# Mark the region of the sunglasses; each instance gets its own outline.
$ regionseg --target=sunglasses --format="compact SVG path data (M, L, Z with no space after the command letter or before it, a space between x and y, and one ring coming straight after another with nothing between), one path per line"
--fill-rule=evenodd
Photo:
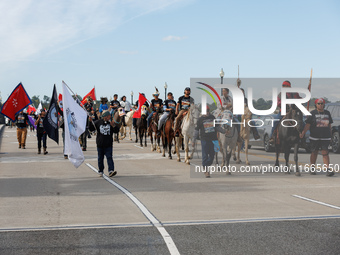
M325 103L317 103L317 105L323 105Z

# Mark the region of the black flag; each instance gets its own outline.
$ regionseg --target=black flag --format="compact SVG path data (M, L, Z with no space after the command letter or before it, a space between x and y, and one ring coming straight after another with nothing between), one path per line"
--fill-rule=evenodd
M43 125L46 132L49 138L53 140L58 144L59 142L58 122L58 114L59 110L58 106L57 95L56 87L54 84L53 92L48 110L46 116L43 121Z

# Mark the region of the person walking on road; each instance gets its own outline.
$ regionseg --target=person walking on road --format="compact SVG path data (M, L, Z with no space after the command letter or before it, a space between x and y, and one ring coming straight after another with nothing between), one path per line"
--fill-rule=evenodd
M25 149L26 147L27 128L29 121L28 116L24 111L20 111L18 115L15 118L15 122L17 126L17 139L19 144L19 148Z
M300 138L303 138L306 132L310 129L310 134L309 138L312 152L310 158L310 174L316 175L315 166L319 150L320 150L323 157L323 163L324 163L322 168L327 167L327 176L332 177L334 174L334 170L329 168L330 161L328 148L330 144L332 131L331 125L333 122L330 112L324 109L325 105L325 101L323 98L315 99L316 110L311 111L311 115L307 117L305 127L303 131L300 135Z
M213 162L215 154L215 150L219 152L219 147L218 143L217 132L223 133L223 135L227 132L220 125L214 126L214 121L215 117L210 114L210 110L207 105L207 111L206 115L202 115L197 121L197 126L196 124L194 138L198 139L200 135L201 142L202 154L202 165L205 170L205 174L206 178L210 178L210 173L208 168Z
M93 123L91 120L90 125L90 130L92 131L97 130L96 145L97 143L98 161L99 175L103 177L104 165L104 156L106 157L108 166L108 172L110 177L114 176L118 173L114 169L114 163L112 154L113 152L113 132L115 124L113 120L111 122L111 115L108 110L103 112L102 119L98 120Z
M46 111L42 111L37 118L35 122L35 124L37 128L37 132L38 148L38 154L41 154L41 140L43 143L43 148L44 154L45 156L48 152L47 151L47 134L45 130L43 125L43 121L46 115Z

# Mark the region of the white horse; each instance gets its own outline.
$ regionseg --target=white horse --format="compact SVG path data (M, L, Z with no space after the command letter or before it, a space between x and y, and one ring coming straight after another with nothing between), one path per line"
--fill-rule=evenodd
M194 132L195 124L194 126L195 116L199 115L199 113L194 104L191 104L190 108L186 115L184 117L181 124L181 133L179 137L176 137L175 142L177 157L178 157L177 161L179 162L181 161L180 156L180 150L182 143L182 137L183 139L185 153L185 157L184 162L188 164L190 164L189 158L190 159L191 159L193 155L193 150L190 156L189 155L189 139L193 140L194 136Z
M129 129L129 140L133 141L132 140L131 134L133 127L132 129L133 119L132 117L135 111L135 109L133 110L128 112L125 117L125 122L126 126L122 125L120 129L120 138L118 139L123 140L126 136L127 130L127 126Z
M238 137L238 131L235 125L230 125L232 118L233 120L233 115L231 111L227 110L223 110L219 115L219 119L220 118L224 120L228 120L228 124L223 124L223 128L227 130L227 131L226 135L220 134L218 138L220 146L220 151L222 154L222 166L224 166L228 168L227 174L230 174L229 169L230 160L232 152L236 148Z

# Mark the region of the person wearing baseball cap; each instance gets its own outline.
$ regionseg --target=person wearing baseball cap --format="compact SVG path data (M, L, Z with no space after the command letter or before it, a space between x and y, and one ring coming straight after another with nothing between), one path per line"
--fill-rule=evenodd
M181 122L184 116L188 111L190 109L190 105L194 103L194 99L190 96L191 91L190 87L186 87L184 91L184 95L179 98L176 107L176 113L177 117L176 117L174 125L175 135L177 138L179 135L179 130Z
M300 138L303 138L306 132L310 129L310 136L309 136L311 148L310 165L310 174L316 175L315 169L315 165L317 158L319 150L320 150L323 157L323 164L324 162L322 169L327 166L327 173L326 175L330 177L334 175L333 169L330 169L329 166L330 161L328 148L330 144L332 131L331 125L333 122L331 115L329 111L324 109L325 105L325 101L323 98L319 98L314 101L316 109L310 112L312 114L307 117L305 127L303 131L300 135Z
M115 171L112 153L113 141L114 120L111 121L111 115L109 111L105 110L102 114L102 118L96 121L90 123L90 131L94 131L97 130L97 135L96 140L98 156L98 166L99 170L98 172L99 176L103 176L104 166L104 155L107 159L108 169L109 176L112 177L116 175L118 171Z

